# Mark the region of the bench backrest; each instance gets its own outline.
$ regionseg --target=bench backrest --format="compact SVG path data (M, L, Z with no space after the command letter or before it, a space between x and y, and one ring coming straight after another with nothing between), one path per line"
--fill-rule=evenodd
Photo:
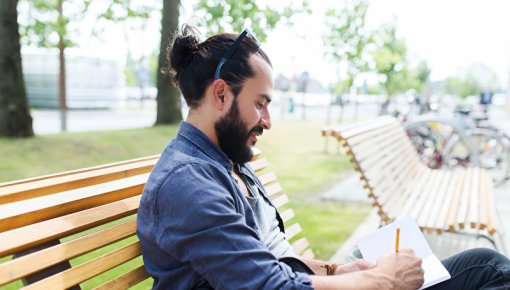
M492 185L490 177L485 170L478 168L459 169L454 171L428 168L421 160L400 122L391 116L385 116L348 125L327 128L323 132L323 136L333 136L338 139L350 157L356 171L360 172L360 178L383 222L387 223L396 218L407 216L415 218L421 229L430 232L435 231L440 234L446 230L453 232L469 227L485 231L490 235L496 232Z
M19 286L19 280L32 283L26 288L49 289L70 288L80 284L87 288L97 287L101 289L125 289L147 279L141 256L141 248L136 236L136 215L142 191L151 169L158 160L157 156L143 158L17 181L0 184L0 286L12 283ZM280 208L284 208L289 199L283 194L275 174L268 170L269 162L260 156L260 151L256 150L256 159L250 163L259 176L275 204ZM312 257L307 240L295 238L301 229L298 223L292 224L293 213L291 209L282 209L282 216L287 226L286 235L289 240L294 239L293 247L297 253Z

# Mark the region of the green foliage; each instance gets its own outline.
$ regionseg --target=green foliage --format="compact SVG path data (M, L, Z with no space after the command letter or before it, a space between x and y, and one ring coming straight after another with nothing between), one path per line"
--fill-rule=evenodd
M383 80L382 85L387 96L391 97L398 93L401 93L413 89L418 92L422 92L428 82L431 71L426 62L422 61L415 67L410 66L407 59L407 47L404 40L396 37L396 26L392 23L387 23L374 33L374 42L371 48L370 53L372 57L373 65L376 72L383 76Z
M130 0L111 0L107 1L91 0L20 0L18 7L21 40L24 45L35 45L39 47L58 47L59 37L63 37L65 47L72 47L77 45L77 38L80 32L84 32L80 28L80 23L87 17L92 17L97 19L98 23L103 20L108 24L137 19L145 20L149 18L149 12L155 8L144 5L136 5ZM95 15L91 15L91 11L90 7L95 4L106 6L102 9L95 9L103 11ZM94 25L92 34L96 36L100 34L106 25ZM59 15L58 10L59 2L62 2L62 14ZM143 29L145 22L143 20L141 26L137 27Z
M478 96L483 90L492 91L497 91L502 89L496 73L485 65L478 63L473 63L468 68L463 70L456 76L447 78L441 88L442 92L459 96L463 98L473 95Z
M336 86L338 88L345 88L344 92L348 92L352 86L354 79L360 72L364 72L369 68L365 57L367 45L372 42L372 36L365 26L366 15L368 8L368 1L364 0L353 0L346 2L346 7L342 9L330 9L326 12L325 19L330 31L322 38L327 49L327 55L337 62L343 62L347 64L347 77Z
M261 5L254 0L199 0L195 7L197 15L202 22L199 24L208 28L210 34L215 34L227 31L236 31L240 32L244 28L249 28L257 37L262 42L266 40L268 32L273 29L280 21L289 25L293 14L304 12L309 12L308 1L304 0L293 1L289 4L279 9L273 7Z

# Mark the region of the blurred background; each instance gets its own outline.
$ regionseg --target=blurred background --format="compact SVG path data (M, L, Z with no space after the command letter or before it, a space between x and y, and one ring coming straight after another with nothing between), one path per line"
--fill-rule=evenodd
M185 23L196 26L204 38L220 32L241 32L244 27L252 30L272 60L275 79L274 100L271 104L273 127L258 144L273 166L318 257L328 259L370 211L370 205L360 189L350 187L338 189L338 185L353 174L346 156L332 149L321 135L321 129L329 125L390 114L406 122L430 112L450 117L457 112L477 112L476 122L489 120L498 127L482 144L484 151L494 147L510 153L509 139L502 133L510 127L510 17L510 2L493 0L450 1L382 0L309 1L221 0L1 0L0 6L0 182L74 169L160 153L166 143L175 136L178 124L187 115L187 108L178 90L159 72L165 64L165 50L171 37ZM450 152L448 161L438 149L425 146L441 144L433 136L420 133L418 142L424 157L437 156L429 165L435 168L470 162L466 156ZM503 183L510 174L508 163L509 155L500 151L490 151L487 167L496 168ZM348 198L327 199L339 192L352 193ZM497 137L505 140L500 147L492 146Z
M204 37L223 31L241 31L245 26L253 31L272 60L276 79L274 117L279 118L295 115L306 118L306 107L311 107L310 117L316 115L331 120L331 114L342 117L344 105L354 104L352 116L357 119L358 105L368 103L391 105L398 102L402 108L413 97L448 106L478 103L481 93L490 94L495 105L506 105L509 99L508 90L510 83L510 38L507 31L510 21L504 14L510 7L505 1L401 1L395 0L373 1L267 1L263 0L243 1L196 0L183 2L177 1L95 0L81 1L65 0L10 1L2 5L6 10L9 2L17 9L8 11L18 22L5 27L5 37L19 32L20 47L4 39L0 54L12 57L13 65L18 66L16 54L20 53L22 74L13 76L9 66L2 71L3 86L0 123L0 136L30 136L32 131L36 134L149 126L156 124L177 123L186 113L186 108L176 89L158 72L162 64L161 52L174 32L184 23L195 25ZM328 108L328 113L318 112L316 107ZM89 117L92 113L98 117L95 124ZM16 103L15 109L9 109L10 103ZM123 113L131 110L129 117ZM342 113L330 113L336 109Z

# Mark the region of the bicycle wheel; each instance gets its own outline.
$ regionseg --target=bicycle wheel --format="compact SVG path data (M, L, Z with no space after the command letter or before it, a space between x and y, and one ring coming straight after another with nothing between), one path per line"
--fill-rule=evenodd
M510 153L507 149L505 142L500 136L493 131L485 129L476 128L469 131L468 133L478 149L478 166L487 169L491 175L496 186L500 185L506 180L509 168ZM445 147L444 161L450 168L458 166L467 166L473 163L471 159L472 154L465 143L460 140L454 140L453 143Z
M435 131L430 124L426 123L414 125L406 128L406 132L417 152L420 156L420 158L429 168L436 169L441 167L442 162L441 157L441 153L442 149L440 136Z

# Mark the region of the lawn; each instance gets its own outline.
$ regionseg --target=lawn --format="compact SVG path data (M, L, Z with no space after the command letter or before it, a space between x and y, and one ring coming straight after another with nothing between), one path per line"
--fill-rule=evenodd
M370 208L366 205L357 206L322 200L320 194L347 175L352 170L345 156L324 153L324 141L320 133L323 122L289 120L274 122L273 129L264 133L257 145L270 162L291 202L292 207L303 229L303 234L307 237L316 256L321 259L328 259L369 212ZM161 126L152 128L44 135L29 139L18 139L10 140L0 138L0 181L7 181L118 161L160 153L168 141L174 137L177 130L177 126ZM77 258L71 262L77 264L84 259ZM81 285L87 289L97 283Z

